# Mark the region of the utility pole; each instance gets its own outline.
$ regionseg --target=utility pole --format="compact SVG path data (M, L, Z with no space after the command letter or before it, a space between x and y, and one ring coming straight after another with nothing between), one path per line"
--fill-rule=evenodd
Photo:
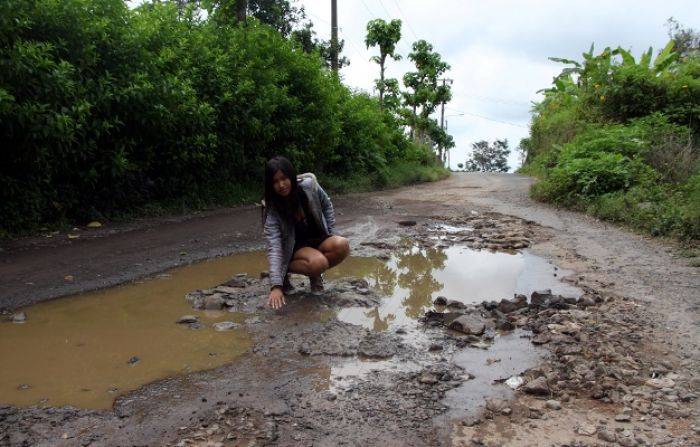
M442 130L445 130L444 117L444 113L445 103L443 100L441 103L441 119L440 126ZM442 81L442 86L445 87L448 81L450 85L454 82L453 81L452 79L443 78ZM441 147L439 150L440 158L444 166L444 164L445 160L443 150L445 149Z
M446 151L447 153L447 166L448 170L451 170L450 159L451 149L447 149ZM448 123L446 119L445 124L445 132L447 132L448 127Z
M338 69L338 34L337 11L337 0L331 0L331 67L333 72L337 77Z

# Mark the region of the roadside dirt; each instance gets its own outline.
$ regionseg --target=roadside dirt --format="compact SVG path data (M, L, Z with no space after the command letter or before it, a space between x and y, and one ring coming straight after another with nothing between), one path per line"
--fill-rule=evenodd
M257 320L249 326L254 346L237 361L212 370L163 379L120 397L109 412L69 408L22 408L0 405L0 445L516 445L700 445L697 396L700 389L699 271L677 255L673 244L648 239L584 216L534 203L526 195L531 179L513 175L459 174L440 182L376 193L350 195L334 199L341 231L350 238L354 253L385 258L406 239L423 247L459 244L477 249L509 250L525 248L574 273L565 278L584 292L585 299L563 302L554 296L539 303L475 303L449 311L485 322L484 334L463 335L448 330L445 312L405 327L373 332L329 314L329 310L351 306L372 307L382 292L342 278L329 284L329 296L318 298L299 293L281 313L261 308L264 285L252 277L242 290L229 296L239 312L255 313ZM261 247L259 208L242 207L171 219L153 219L113 228L75 230L79 239L60 234L5 243L0 254L0 307L10 310L48 299L143 278L174 266ZM485 352L479 363L507 363L509 353L493 357L498 341L515 336L543 352L520 360L524 385L510 393L499 377L482 385L483 373L471 352ZM433 240L425 230L437 222L478 227L478 237L462 237L443 242ZM463 394L471 383L500 390L474 403ZM385 367L359 374L367 357L386 359ZM397 226L398 221L416 221L416 226ZM349 373L337 373L338 365L349 365Z

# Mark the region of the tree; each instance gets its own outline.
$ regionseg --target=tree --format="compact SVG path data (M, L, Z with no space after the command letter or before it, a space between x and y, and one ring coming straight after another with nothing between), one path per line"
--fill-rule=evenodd
M289 0L248 0L248 14L261 22L269 25L277 30L285 37L289 37L292 32L293 27L306 18L305 9L294 6Z
M404 114L411 129L411 133L414 139L425 142L428 136L428 132L432 126L431 121L436 122L430 116L442 102L448 102L451 98L451 89L449 85L439 85L439 79L451 66L443 61L439 53L433 51L433 46L424 40L419 40L412 45L412 51L408 57L416 65L416 71L406 73L403 78L404 84L410 91L404 93L404 104L412 109L412 114Z
M330 41L323 40L317 38L311 22L307 22L302 28L296 29L291 32L290 38L296 42L304 53L318 53L323 60L326 67L331 68L331 62ZM349 58L343 56L338 59L339 69L350 64ZM338 54L340 55L344 48L344 40L338 41Z
M668 35L674 42L674 51L680 55L680 57L686 57L700 53L700 33L691 28L684 28L675 18L671 17L666 21L666 26L668 31Z
M388 56L396 60L400 60L401 56L395 53L397 43L401 38L401 20L395 19L388 23L382 19L375 19L367 23L367 34L365 41L367 48L379 45L380 55L372 57L372 61L378 63L380 67L380 78L376 81L376 85L379 92L379 98L380 104L383 108L384 102L384 94L386 87L385 74L385 63Z
M294 27L306 18L304 9L295 6L288 0L201 0L202 5L221 23L244 23L247 16L251 16L275 29L285 37L289 37ZM197 3L199 0L175 0L178 4Z
M510 152L507 139L493 141L492 144L484 140L476 142L472 144L472 155L466 162L466 171L474 172L478 171L483 172L506 172L510 169L507 163L507 158Z

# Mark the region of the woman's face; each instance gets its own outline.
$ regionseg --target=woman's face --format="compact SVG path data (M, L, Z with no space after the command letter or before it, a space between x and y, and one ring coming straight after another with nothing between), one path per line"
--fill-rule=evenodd
M273 188L275 192L279 195L283 197L287 197L291 190L291 182L289 178L279 169L273 176Z

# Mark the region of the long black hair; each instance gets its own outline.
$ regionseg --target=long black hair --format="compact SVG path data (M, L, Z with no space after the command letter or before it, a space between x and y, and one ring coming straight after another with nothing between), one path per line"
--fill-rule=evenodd
M299 195L296 170L288 159L282 156L276 156L267 161L265 168L265 211L263 215L263 223L264 223L268 209L273 208L284 218L290 221L293 221L294 212L301 206ZM291 186L288 197L282 197L275 192L273 185L273 178L277 171L282 171L282 173L290 179Z

